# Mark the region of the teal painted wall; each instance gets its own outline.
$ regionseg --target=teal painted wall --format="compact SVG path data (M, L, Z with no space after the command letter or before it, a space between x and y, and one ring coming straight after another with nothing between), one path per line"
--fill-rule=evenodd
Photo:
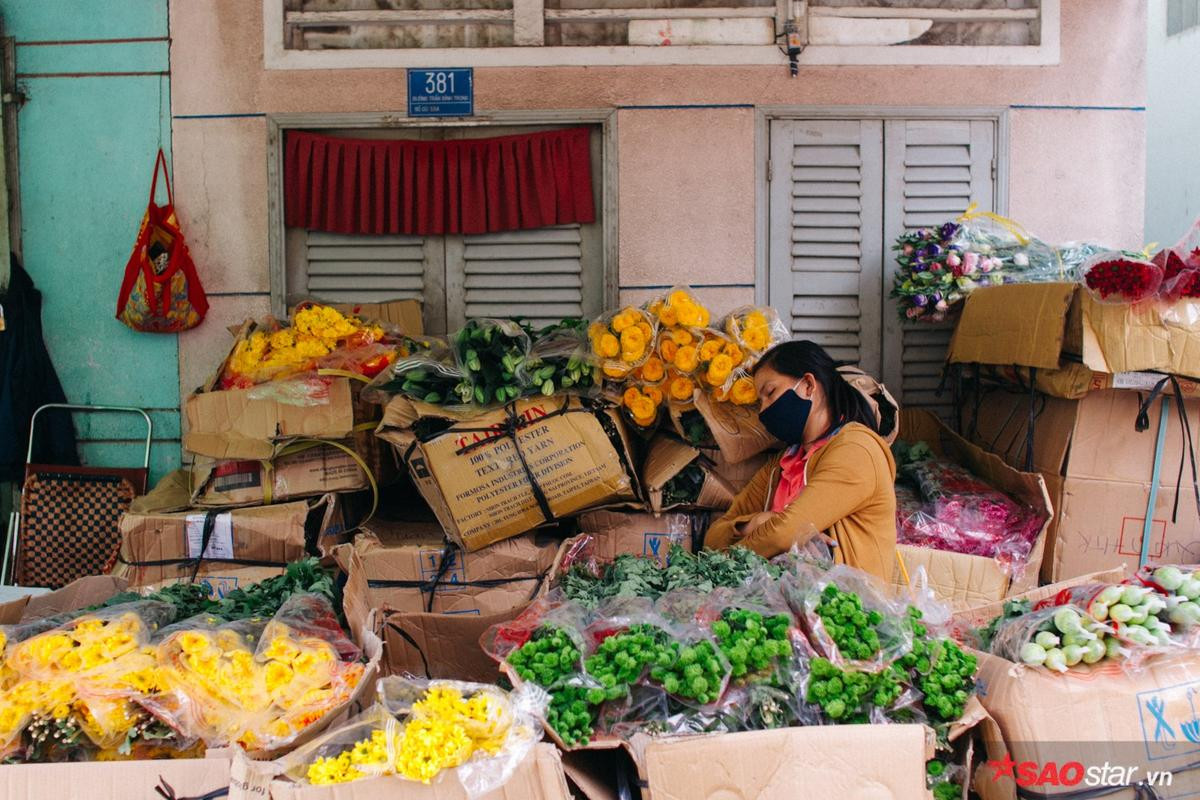
M48 346L69 400L75 403L137 406L150 410L155 426L151 459L152 481L180 464L178 349L176 335L133 333L113 317L124 268L146 205L155 154L161 144L170 158L170 95L167 0L0 0L5 35L16 39L17 85L27 98L17 117L24 263L44 297L43 318ZM142 446L134 442L144 431L131 416L85 415L77 417L82 457L91 464L134 465L141 461Z

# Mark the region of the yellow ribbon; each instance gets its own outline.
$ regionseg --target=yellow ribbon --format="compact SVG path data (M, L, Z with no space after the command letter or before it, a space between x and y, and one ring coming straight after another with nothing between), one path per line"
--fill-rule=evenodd
M911 580L904 561L903 557L898 549L896 552L897 564L902 576L903 582L906 587L911 586Z
M372 491L372 505L370 511L357 527L361 527L374 516L377 510L380 497L378 484L372 471L361 456L352 448L338 441L319 439L296 439L288 443L276 453L275 458L291 455L325 445L341 450L351 457L364 474ZM273 501L273 460L262 460L264 505L271 505ZM363 424L373 428L375 423L366 423L355 426L355 430L363 430Z
M957 222L965 222L977 219L989 219L1010 232L1017 240L1020 245L1027 246L1032 237L1021 225L1014 220L991 212L977 210L979 204L971 203L965 211L957 218Z
M1152 251L1157 248L1158 242L1151 242L1144 247L1139 253L1143 260L1148 261L1152 260Z
M321 376L343 377L356 380L365 383L370 383L371 379L359 373L344 370L330 369L321 369L316 373Z

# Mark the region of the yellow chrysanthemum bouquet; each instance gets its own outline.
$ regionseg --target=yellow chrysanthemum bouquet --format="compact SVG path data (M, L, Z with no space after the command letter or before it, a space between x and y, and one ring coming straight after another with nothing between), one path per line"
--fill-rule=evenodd
M140 601L70 619L52 618L9 628L3 632L4 666L2 672L3 690L0 694L0 748L6 752L17 746L23 734L30 730L31 748L41 753L68 754L86 742L100 751L119 747L136 727L147 722L149 714L134 701L141 695L157 691L160 683L151 635L175 613L169 604L155 601Z
M235 743L249 750L272 750L286 745L311 724L350 699L365 673L358 648L342 633L327 597L302 593L289 598L271 620L255 619L224 623L215 618L194 618L169 629L156 650L164 695L154 700L153 708L214 747Z
M548 699L544 692L533 687L509 693L495 686L439 680L430 681L393 676L382 679L378 685L379 703L343 727L330 732L277 761L282 773L294 781L319 785L341 783L391 774L428 784L446 770L453 770L469 796L481 795L501 786L543 733L536 719Z
M343 313L332 307L318 304L308 304L295 310L288 326L271 319L249 330L239 339L222 372L220 383L222 389L249 388L272 380L282 380L319 369L343 371L374 377L395 360L400 343L399 339L388 335L383 326Z
M656 333L652 318L647 312L632 306L626 306L620 310L604 316L589 326L588 335L593 355L599 364L603 375L610 380L624 379L645 362L652 352Z

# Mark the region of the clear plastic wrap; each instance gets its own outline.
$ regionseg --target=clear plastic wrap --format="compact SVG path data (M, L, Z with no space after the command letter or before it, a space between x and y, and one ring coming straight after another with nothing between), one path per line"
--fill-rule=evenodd
M800 619L810 641L818 653L837 665L865 671L880 671L912 648L912 631L904 622L905 608L890 599L887 592L868 574L844 565L838 565L818 576L797 592L797 588L804 585L785 581L782 588L790 606Z
M599 390L596 360L589 347L585 322L580 319L565 319L560 322L529 332L531 343L528 369L532 391L548 396L560 391L568 391L593 397Z
M1108 251L1094 256L1082 265L1080 279L1082 283L1098 302L1113 304L1131 304L1146 301L1156 296L1163 282L1163 270L1157 265L1141 256L1118 251Z
M643 364L653 352L657 334L654 319L648 312L632 306L627 306L619 310L607 313L589 325L588 336L593 355L606 379L621 380L629 376L632 371Z
M899 268L891 294L900 301L899 309L902 317L935 323L943 321L970 292L979 287L1018 283L1078 280L1080 267L1086 260L1110 248L1088 243L1070 243L1059 246L1050 245L1032 236L1013 220L972 208L957 219L938 226L907 232L899 237L893 248Z
M547 704L546 694L535 687L524 687L510 693L490 685L443 680L425 680L393 676L382 679L378 688L380 702L344 726L320 737L275 762L282 774L299 783L330 784L388 775L429 783L451 769L471 799L501 788L543 734L537 719Z
M711 319L711 315L708 309L693 293L688 286L675 286L662 295L647 303L646 309L663 329L680 328L701 329L709 326Z
M365 672L356 646L342 633L327 597L299 593L289 598L271 620L251 619L225 624L216 618L194 618L171 628L157 647L159 673L165 692L148 700L155 714L216 747L236 743L253 750L271 750L288 744L307 727L349 700Z
M1035 610L1071 605L1083 609L1091 619L1106 626L1109 632L1131 650L1139 655L1170 650L1184 646L1185 638L1177 634L1190 627L1187 623L1192 617L1183 618L1177 612L1182 608L1187 611L1178 597L1161 594L1154 587L1131 581L1122 584L1090 583L1069 587L1036 605Z
M727 314L721 325L721 329L743 348L748 354L745 366L752 366L762 354L775 345L788 341L791 337L791 332L774 308L767 306L742 306Z
M897 542L901 543L993 558L1002 571L1016 578L1021 576L1038 535L1045 523L1045 517L1032 507L1020 504L1000 491L991 487L964 468L952 462L929 458L902 465L899 472L902 483L897 483Z
M400 357L376 376L361 392L361 397L368 402L385 406L393 395L402 394L415 400L436 405L453 405L462 403L461 391L464 375L455 362L449 344L443 339L432 337L410 337L405 340L405 349L408 354Z
M1009 660L1058 672L1064 672L1080 663L1091 664L1107 658L1115 658L1128 654L1116 639L1110 639L1111 628L1091 619L1082 607L1072 604L1065 604L1042 608L1001 621L996 629L989 648L991 653Z
M499 319L473 319L450 337L457 365L471 391L469 396L463 391L459 399L481 405L509 402L524 394L531 384L528 366L531 341L525 330L516 321Z
M297 307L287 327L270 317L238 341L222 372L219 385L221 389L248 388L270 381L281 380L323 368L346 369L360 374L375 375L386 366L391 346L400 337L391 337L383 325L341 313L332 307L310 303Z

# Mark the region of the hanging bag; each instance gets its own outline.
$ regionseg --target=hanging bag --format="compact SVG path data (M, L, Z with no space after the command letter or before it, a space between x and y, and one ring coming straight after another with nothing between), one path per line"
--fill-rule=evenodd
M177 220L164 152L160 148L156 159L148 206L142 221L132 253L127 264L117 306L116 318L135 331L162 333L175 333L193 328L202 321L208 309L207 299ZM155 198L160 166L167 191L168 203L164 206L155 205Z

